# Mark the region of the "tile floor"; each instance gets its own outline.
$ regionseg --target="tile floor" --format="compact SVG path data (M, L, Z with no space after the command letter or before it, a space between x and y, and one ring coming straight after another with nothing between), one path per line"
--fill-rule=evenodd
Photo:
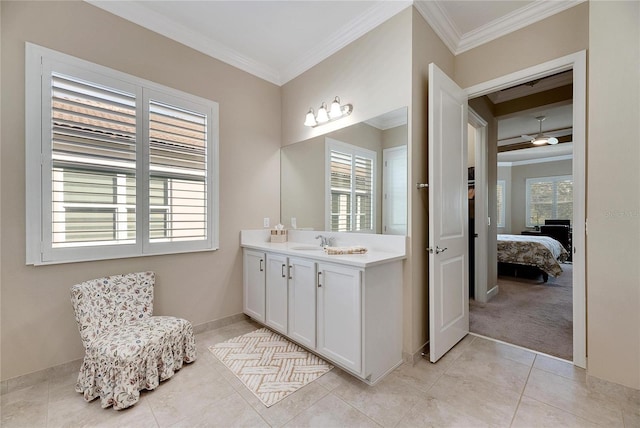
M1 427L218 427L416 427L437 426L478 427L586 427L591 426L640 427L640 392L587 377L584 371L562 361L474 336L468 336L435 365L423 359L414 365L404 364L372 388L337 368L267 409L207 350L208 346L261 327L249 321L242 321L197 335L199 358L195 363L186 366L154 391L144 392L136 405L123 411L100 408L99 399L87 404L73 389L76 375L68 375L1 395Z

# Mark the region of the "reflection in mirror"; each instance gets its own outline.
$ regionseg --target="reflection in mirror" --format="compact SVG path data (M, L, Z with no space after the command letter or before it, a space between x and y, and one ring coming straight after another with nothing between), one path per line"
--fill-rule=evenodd
M281 148L281 223L288 228L314 230L344 231L406 235L407 225L407 108L403 107L372 119L320 136Z

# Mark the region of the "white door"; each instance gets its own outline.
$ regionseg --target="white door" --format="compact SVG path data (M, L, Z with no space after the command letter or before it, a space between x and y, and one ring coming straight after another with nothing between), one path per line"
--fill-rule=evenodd
M382 222L383 234L400 235L407 235L407 146L404 145L383 150L383 205Z
M440 358L469 332L468 296L468 251L467 150L467 95L451 79L432 63L429 67L429 89L428 98L429 114L428 157L429 179L429 304L429 325L430 361L435 362Z
M288 280L289 292L289 336L302 345L312 350L316 348L316 267L315 262L308 260L289 258L289 276Z
M288 310L287 265L287 258L284 256L267 253L266 274L266 325L283 334L288 334Z

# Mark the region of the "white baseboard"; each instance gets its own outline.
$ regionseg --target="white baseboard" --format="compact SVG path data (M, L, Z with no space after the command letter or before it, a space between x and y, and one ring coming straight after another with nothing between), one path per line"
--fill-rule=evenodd
M497 295L499 291L499 286L496 284L494 287L487 291L487 302Z

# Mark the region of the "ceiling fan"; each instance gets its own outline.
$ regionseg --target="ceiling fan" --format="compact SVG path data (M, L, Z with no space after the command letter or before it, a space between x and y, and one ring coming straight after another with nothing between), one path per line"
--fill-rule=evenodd
M534 137L525 134L520 136L524 139L529 141L535 145L543 145L547 144L552 145L558 144L558 139L554 137L548 137L542 133L542 122L547 118L544 116L539 116L535 118L539 121L539 133Z

